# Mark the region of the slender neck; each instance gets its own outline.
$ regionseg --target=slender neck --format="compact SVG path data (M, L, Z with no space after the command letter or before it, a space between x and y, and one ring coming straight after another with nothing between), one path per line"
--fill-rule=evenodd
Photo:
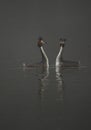
M56 66L59 66L62 59L62 55L63 47L61 46L58 54L56 58Z
M45 65L46 64L47 67L49 67L49 61L47 56L42 46L41 45L40 49L42 56L42 61Z

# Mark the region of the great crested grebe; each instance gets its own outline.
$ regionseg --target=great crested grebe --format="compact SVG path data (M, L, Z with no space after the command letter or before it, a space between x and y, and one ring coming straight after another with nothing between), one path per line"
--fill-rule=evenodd
M49 68L49 61L47 56L43 48L43 45L48 42L44 42L42 37L39 37L38 40L37 44L40 50L42 57L42 59L40 63L32 64L27 64L27 66L24 62L23 65L23 67L37 67L42 65L48 68Z
M58 67L56 66L63 67L70 67L74 68L75 67L79 67L80 66L80 62L79 61L75 61L65 60L63 58L63 51L65 44L66 39L62 39L61 37L59 44L60 42L60 47L59 52L56 58L56 61L55 66Z
M45 43L41 37L38 39L38 43L37 44L40 49L40 51L42 55L42 59L41 63L45 65L47 67L49 67L49 60L43 48L43 44L47 43L46 41Z

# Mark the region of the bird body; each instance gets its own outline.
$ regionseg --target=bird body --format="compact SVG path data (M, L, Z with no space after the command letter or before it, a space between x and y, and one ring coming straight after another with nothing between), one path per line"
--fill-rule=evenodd
M49 61L47 56L42 46L41 45L40 49L42 56L42 62L45 66L49 67Z
M60 48L58 54L56 58L56 61L55 66L58 67L56 66L67 68L68 67L72 68L75 67L79 67L80 66L80 62L78 61L76 61L64 60L63 55L63 51L65 44L63 43L67 40L65 39L60 39L60 43L59 41L60 45Z
M49 61L47 56L44 50L43 45L44 43L45 45L46 41L45 43L41 37L38 39L37 46L39 47L42 57L42 58L41 62L34 64L27 64L23 63L23 67L26 68L40 67L41 65L45 67L45 66L48 67L49 67Z
M61 64L60 60L62 57L61 58L62 54L63 47L61 46L58 54L56 58L56 64L54 65L58 66L62 65Z

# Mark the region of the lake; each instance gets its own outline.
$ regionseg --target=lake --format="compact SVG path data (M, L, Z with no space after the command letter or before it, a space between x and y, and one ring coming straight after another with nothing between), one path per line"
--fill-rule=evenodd
M77 130L86 129L90 126L91 106L90 104L91 100L91 96L90 92L91 88L91 78L90 80L91 74L91 70L89 66L85 66L81 67L78 69L64 69L62 70L58 73L56 73L55 68L56 67L52 66L47 70L39 68L24 69L20 66L22 65L16 66L15 66L13 62L2 61L2 66L4 66L0 68L1 73L0 74L1 79L0 82L0 93L1 91L0 98L0 119L2 130L8 129L11 130L38 130L36 129L43 130L51 129L54 130ZM6 62L7 66L5 67Z

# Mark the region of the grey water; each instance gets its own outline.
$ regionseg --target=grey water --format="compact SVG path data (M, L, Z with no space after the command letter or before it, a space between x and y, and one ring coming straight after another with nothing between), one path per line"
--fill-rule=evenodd
M49 129L58 130L66 130L70 129L75 130L88 129L90 125L91 113L91 80L91 69L88 67L83 67L72 69L64 69L60 71L58 76L55 70L55 67L50 67L48 71L38 68L23 69L21 66L16 66L16 68L13 64L5 66L7 67L0 68L0 126L3 130L7 129L12 130L26 130L24 129L31 130L38 130L36 129L45 130Z

